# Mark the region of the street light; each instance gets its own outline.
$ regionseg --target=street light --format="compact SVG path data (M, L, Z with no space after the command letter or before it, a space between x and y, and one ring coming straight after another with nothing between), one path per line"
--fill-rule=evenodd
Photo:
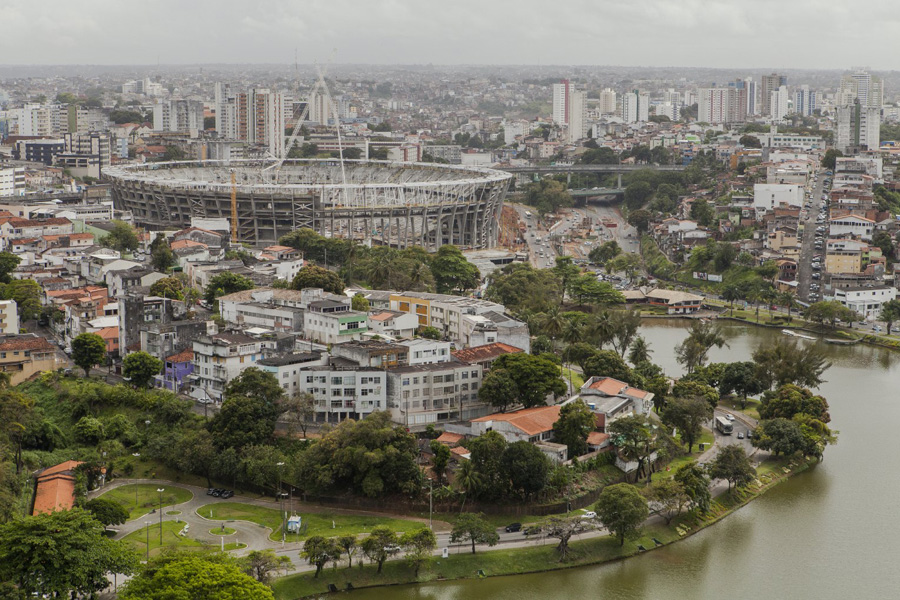
M146 526L146 560L149 561L149 527L151 523L149 520L145 522Z
M429 478L428 480L429 486L429 528L433 530L433 480Z
M275 464L279 469L278 494L279 499L280 503L280 508L282 515L282 546L284 546L285 542L286 533L285 528L285 515L283 503L282 482L282 477L284 462L279 462Z
M157 491L159 494L159 528L160 542L160 546L162 546L162 533L163 535L162 526L162 493L166 490L163 488L158 488Z

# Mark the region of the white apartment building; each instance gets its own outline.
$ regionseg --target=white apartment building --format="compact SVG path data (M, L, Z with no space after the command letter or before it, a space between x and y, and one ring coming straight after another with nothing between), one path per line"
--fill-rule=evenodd
M175 99L167 101L159 102L153 106L153 131L187 132L193 130L204 130L204 111L203 102L191 100Z
M817 101L817 94L815 90L811 90L808 85L802 85L799 89L795 90L793 112L805 116L812 116L813 112L818 108Z
M397 311L383 310L369 310L367 326L369 332L376 334L393 338L410 338L414 336L419 325L418 320L415 314L410 314Z
M569 97L575 90L575 85L566 79L558 83L552 85L552 114L553 122L562 125L569 124Z
M24 196L26 188L25 175L25 171L24 167L14 167L10 168L4 168L0 169L0 197L13 196Z
M795 184L754 184L754 206L758 213L773 209L778 206L785 205L796 208L802 206L804 201L803 191L805 187Z
M367 330L367 313L349 310L349 305L330 300L321 300L309 303L304 313L304 323L303 330L305 338L326 344L337 344L351 340L358 341Z
M851 236L864 240L871 241L875 227L875 221L856 215L846 215L829 219L829 232L832 237L840 237Z
M20 334L20 327L17 309L17 303L13 300L0 300L0 334Z
M790 111L789 101L790 97L786 86L782 85L776 90L770 91L770 115L773 121L781 121Z
M609 114L607 115L615 114L617 109L617 94L612 88L606 88L600 92L598 109L601 114Z
M880 286L876 287L852 287L835 290L834 298L846 307L860 314L867 320L877 319L884 303L897 298L897 289L891 286Z
M844 153L849 153L857 149L877 149L880 145L881 108L865 106L862 102L857 100L852 103L838 106L837 110L835 128L835 148Z
M482 378L482 368L478 365L471 365L455 362L448 362L399 367L387 371L388 407L392 420L407 427L422 426L433 423L472 419L487 414L489 406L478 400L478 391Z
M194 364L192 397L199 399L211 398L221 403L226 385L245 369L254 366L264 357L264 343L245 334L227 332L209 336L201 336L193 341Z
M730 110L730 100L734 90L726 87L727 88L702 88L699 90L698 109L698 122L713 124L723 124L728 122Z
M300 385L301 392L313 394L315 402L316 420L320 422L336 423L348 418L360 419L375 411L386 410L388 405L387 394L387 383L388 373L382 369L339 364L309 367L301 372Z
M638 90L634 90L624 94L622 100L622 118L627 123L641 123L649 120L649 94Z
M306 371L312 367L326 365L328 361L328 354L314 351L267 357L258 361L258 368L272 374L278 381L287 396L305 392L303 384L306 377Z
M447 362L451 359L451 343L449 342L420 338L416 339L399 341L398 344L408 348L408 363L412 365L427 364Z

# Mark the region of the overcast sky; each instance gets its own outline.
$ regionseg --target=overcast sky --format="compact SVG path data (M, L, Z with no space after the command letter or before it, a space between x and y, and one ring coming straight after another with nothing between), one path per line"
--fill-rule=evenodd
M897 0L246 0L0 0L0 64L106 64L293 63L296 48L301 63L326 62L336 47L335 63L424 64L501 64L817 68L843 69L864 64L878 70L896 70L900 13Z

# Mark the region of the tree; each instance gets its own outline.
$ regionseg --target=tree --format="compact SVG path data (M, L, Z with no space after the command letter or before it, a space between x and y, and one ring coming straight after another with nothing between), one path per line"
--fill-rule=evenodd
M544 489L548 481L550 466L548 457L536 446L526 441L518 441L508 445L503 452L500 462L500 467L503 479L509 482L509 488L511 492L518 495L526 500Z
M637 210L643 207L646 202L652 194L652 187L647 181L638 181L628 185L625 190L624 199L625 206L630 210Z
M675 347L676 360L683 365L689 374L697 367L705 364L710 349L714 346L720 348L727 345L720 324L712 322L703 322L695 320L692 324L687 338L680 344Z
M368 300L360 293L356 293L351 299L351 306L352 310L360 312L368 312L370 308L370 304Z
M104 526L85 510L75 509L30 516L0 525L0 580L13 583L28 596L46 594L55 596L82 595L93 594L108 587L107 573L131 574L138 564L137 556L124 545L104 536Z
M558 305L563 292L561 281L552 270L536 269L527 263L514 262L492 273L488 277L489 285L485 293L485 299L502 304L510 311L517 312L526 310L536 312L545 312Z
M183 552L165 554L151 560L137 577L128 582L120 597L124 600L165 600L177 598L213 598L224 600L275 600L272 590L241 570L239 563L227 555Z
M371 414L361 421L345 420L333 428L324 430L322 436L298 457L296 474L300 487L313 493L330 492L334 490L349 491L371 497L376 497L397 493L413 494L421 491L422 473L416 462L418 454L415 438L403 428L392 423L388 413L379 411Z
M593 248L588 255L590 262L600 265L604 265L609 260L622 253L621 248L615 240L611 240Z
M20 320L24 321L37 318L41 313L41 289L39 284L33 279L16 279L7 284L2 286L2 295L4 299L10 299L16 302Z
M806 440L799 424L795 421L783 418L764 419L755 430L752 442L753 446L773 452L776 456L783 455L789 456L806 449Z
M831 148L826 151L821 162L822 166L829 170L834 170L836 166L836 158L843 157L843 153L839 150Z
M649 427L649 423L645 423L643 418L636 416L626 416L616 420L607 426L607 431L611 437L611 441L623 458L628 461L637 461L638 465L635 471L635 481L639 478L645 465L649 462L652 455L657 449ZM651 469L647 468L648 474Z
M624 296L609 283L601 281L592 273L586 273L571 278L567 283L566 290L571 298L580 304L591 304L601 306L624 303Z
M685 377L675 382L672 388L672 395L676 398L684 399L691 398L703 398L708 404L713 409L718 405L719 395L715 388L703 382L689 379Z
M517 398L526 408L545 405L547 395L560 396L566 393L566 386L562 379L559 365L546 358L523 353L513 353L503 355L496 359L492 365L492 369L501 368L507 371L517 387Z
M352 568L352 558L355 552L359 549L359 545L357 537L351 534L340 536L336 539L336 543L342 554L345 554L348 558L348 568Z
M816 345L809 344L801 346L794 340L779 338L774 343L762 346L753 352L752 357L757 369L758 376L764 387L768 389L774 386L778 387L790 383L808 387L816 387L823 383L822 375L832 365L826 359L824 352Z
M281 400L279 404L279 408L282 412L281 418L285 421L288 427L288 435L293 436L296 426L300 427L303 437L306 438L307 428L313 422L316 413L315 398L311 393L297 392L292 395Z
M505 412L509 406L513 405L518 397L518 387L509 372L505 368L493 368L485 375L478 393L478 399L489 404L501 412Z
M267 585L272 578L272 573L292 568L293 565L289 557L276 555L275 551L271 549L255 550L248 553L242 560L244 572L260 582Z
M883 303L881 312L878 319L886 322L887 331L887 335L891 334L892 327L894 322L900 320L900 300L894 299Z
M724 395L735 393L741 398L741 408L745 409L747 397L761 393L767 389L760 377L755 363L748 361L727 363L719 387L719 394Z
M236 377L229 382L225 389L225 397L242 396L260 401L272 406L281 403L284 397L284 391L277 379L272 373L255 367L250 367L245 369Z
M792 419L799 414L808 415L824 423L830 423L829 406L827 400L819 395L813 395L810 390L793 384L785 384L777 389L774 393L768 392L762 396L759 414L762 419L772 419L779 418Z
M651 352L649 345L642 336L637 336L631 344L628 359L632 365L637 365L645 362L649 362Z
M594 353L595 354L585 360L583 366L583 372L585 377L609 377L627 382L633 377L633 373L618 353L612 350L601 350Z
M177 277L165 277L153 283L150 288L150 295L157 296L177 300L183 300L183 284Z
M137 249L139 245L139 240L134 228L124 221L116 220L112 220L112 228L107 235L102 237L99 241L104 246L123 252L133 251Z
M236 396L226 396L219 411L209 422L208 429L213 434L216 444L221 448L232 447L238 449L252 445L269 443L272 439L275 428L277 413L275 406L259 398Z
M704 512L709 510L711 501L710 482L709 476L704 468L693 460L684 464L677 469L673 476L673 480L681 484L686 494L689 498L692 507Z
M403 546L407 563L414 568L416 579L418 577L421 566L431 557L433 551L437 545L437 540L433 530L426 528L405 532L400 540L400 544Z
M723 446L709 465L709 473L712 478L724 479L728 481L730 492L732 487L742 487L751 482L756 476L756 471L752 466L748 457L743 447L736 444Z
M320 535L308 537L304 544L301 556L307 560L309 564L315 565L316 569L314 578L318 578L325 564L333 558L338 549L333 539L327 538Z
M320 288L327 292L339 295L343 295L344 285L338 274L319 266L313 265L309 265L300 269L292 281L291 286L293 290L301 290L309 288Z
M702 434L703 425L713 417L713 408L704 397L693 397L691 398L671 398L667 403L662 415L663 422L667 425L678 428L682 439L687 444L689 453L693 451L693 446Z
M497 431L489 431L475 438L467 441L467 446L471 457L469 463L473 465L473 471L476 477L477 484L473 489L478 496L493 499L505 494L509 483L504 479L501 467L501 458L508 445L507 441Z
M566 445L568 450L568 457L572 459L587 452L587 437L596 427L596 418L591 410L580 398L578 400L563 405L560 409L558 420L553 424L553 429L555 441Z
M132 384L139 388L150 388L154 377L162 372L163 362L157 358L145 352L141 351L128 354L123 361L123 376L131 380Z
M450 543L470 542L472 553L476 554L476 544L485 544L492 547L499 542L499 535L493 525L485 519L483 514L467 513L460 513L454 522L451 532Z
M746 148L762 148L760 140L756 136L745 134L740 137L739 143Z
M417 334L421 337L427 339L439 340L443 337L441 332L438 328L431 326L420 326L417 330Z
M107 355L107 347L105 342L102 337L94 333L84 333L77 336L72 342L72 358L74 363L85 371L85 377L89 377L90 369L104 361Z
M701 225L707 227L712 225L715 219L715 209L706 200L701 198L692 203L690 211L690 217Z
M368 536L362 540L360 547L365 556L378 565L376 573L381 574L384 562L391 556L399 552L399 536L386 526L375 526Z
M0 283L10 283L12 280L11 274L21 262L21 258L12 253L7 251L0 252Z
M663 517L667 525L671 523L672 519L680 514L690 504L691 500L684 488L683 484L673 478L664 478L653 482L644 491L644 495L648 502L650 511Z
M429 444L433 455L432 462L432 468L437 478L439 486L442 482L451 457L451 453L448 446L433 439Z
M650 224L654 216L647 210L643 209L639 209L630 212L627 219L628 223L637 229L638 233L642 234L647 232Z
M596 521L591 519L586 519L581 516L552 516L541 524L541 527L548 537L558 539L559 542L556 548L559 554L559 562L563 562L567 559L570 539L575 535L596 529L597 525Z
M823 325L827 324L833 329L839 320L851 323L861 320L861 316L853 310L846 307L836 300L817 302L811 305L805 310L805 315L808 319Z
M599 518L613 536L618 538L622 547L626 539L638 536L642 525L649 515L647 502L635 486L625 483L605 487L601 493L595 506Z
M229 272L225 272L212 277L209 281L205 289L204 298L205 302L211 305L221 296L231 294L240 291L252 289L255 287L254 283L249 279L241 275Z
M550 213L555 213L561 208L567 208L573 206L574 202L571 196L563 183L552 179L541 179L540 181L528 184L524 189L523 203L534 207L540 216Z
M430 267L433 275L438 293L450 294L465 291L477 287L480 280L480 274L477 267L473 264L468 262L458 247L451 245L442 245L432 259Z
M83 507L90 512L95 519L106 526L123 524L128 520L130 513L122 505L117 502L102 498L96 498L87 502Z
M463 492L472 496L477 496L482 482L481 474L477 471L474 463L470 460L461 462L455 474L454 480Z
M605 266L608 273L623 272L628 280L634 281L639 270L641 269L643 262L639 254L629 253L619 255L607 262Z
M151 254L151 263L154 269L160 272L165 273L171 267L177 264L177 260L169 245L164 242L152 249Z

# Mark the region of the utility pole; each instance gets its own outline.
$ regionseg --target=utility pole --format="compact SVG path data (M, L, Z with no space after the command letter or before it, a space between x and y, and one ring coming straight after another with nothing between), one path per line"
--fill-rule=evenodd
M160 545L161 547L163 542L162 539L163 532L162 527L162 492L166 490L163 488L158 488L157 490L159 494L159 527Z

